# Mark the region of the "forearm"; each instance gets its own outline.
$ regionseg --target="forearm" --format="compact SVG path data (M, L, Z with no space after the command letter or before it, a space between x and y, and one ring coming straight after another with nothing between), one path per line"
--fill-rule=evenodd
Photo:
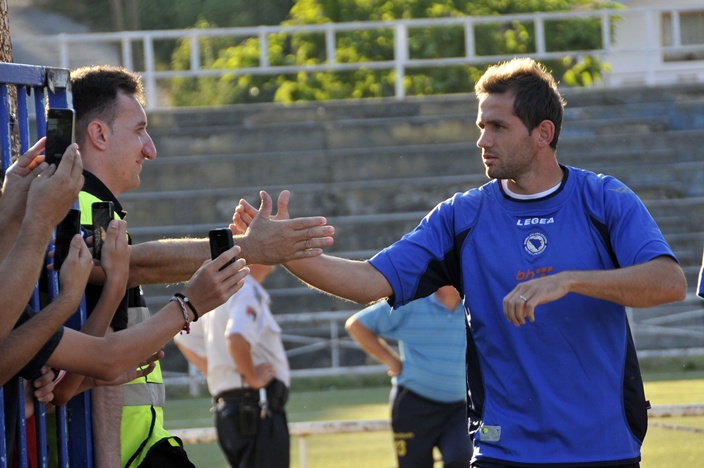
M614 270L596 271L570 271L561 273L568 285L567 289L571 292L620 304L628 307L645 308L667 303L683 300L686 295L686 281L683 271L675 261L668 257L660 257L644 264Z
M389 346L387 342L375 334L356 320L352 320L345 326L348 332L364 351L388 367L392 372L397 373L401 367L401 360L399 355Z
M205 376L207 376L207 357L199 355L191 350L185 346L180 344L176 341L177 346L188 362L194 365L198 370L201 373Z
M55 389L52 403L57 406L65 405L70 399L86 390L94 387L93 379L76 372L68 372L62 380L60 384ZM106 332L111 328L109 326L112 315L99 310L99 306L105 296L105 290L97 305L80 331L86 335L95 336L104 336ZM114 303L112 307L114 313Z
M138 366L146 358L161 350L168 341L184 327L183 312L177 303L171 302L147 320L125 330L109 334L103 338L93 337L71 329L65 329L64 337L48 362L52 367L59 368L107 381L115 380L127 369Z
M57 330L61 327L68 317L76 310L78 303L68 298L61 296L47 306L40 314L33 317L25 323L14 330L5 339L0 342L0 355L4 357L0 361L0 383L4 384L21 370L39 351Z
M105 468L121 466L121 451L120 432L122 412L122 387L118 385L95 388L92 392L91 399L92 430L95 455L95 468Z
M114 315L117 307L120 303L125 293L125 289L124 285L109 282L104 285L100 298L81 329L81 332L93 336L103 336L107 333Z
M228 337L228 342L229 350L238 372L243 376L246 384L253 388L257 386L258 380L254 364L251 355L251 346L241 335L236 334Z
M33 291L43 265L45 249L51 237L52 227L37 223L23 223L16 240L7 255L0 264L0 277L4 279L0 284L0 297L3 297L3 320L0 329L0 339L5 338L8 334L27 303Z
M131 246L129 287L144 284L175 283L187 281L193 274L210 256L209 244L207 239L167 239L165 240L151 241Z
M80 374L72 373L68 373L54 389L53 393L54 397L51 403L57 406L63 406L76 395L81 393L86 390L91 388L87 378Z
M18 216L10 209L5 207L2 196L0 196L0 226L2 226L2 230L0 233L0 259L4 259L10 250L14 242L18 235L21 225L22 216Z
M384 297L390 296L393 292L390 285L384 276L368 262L350 260L332 256L322 255L321 256L289 262L284 265L290 272L307 284L315 288L341 298L364 304L370 303Z

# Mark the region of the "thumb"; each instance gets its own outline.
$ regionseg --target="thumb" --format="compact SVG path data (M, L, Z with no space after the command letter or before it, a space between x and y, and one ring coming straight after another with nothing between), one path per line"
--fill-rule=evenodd
M289 203L290 199L290 190L283 190L280 194L278 199L277 214L277 219L289 219L288 208Z
M258 214L262 216L266 219L270 218L272 210L272 204L273 206L272 200L270 196L267 192L262 190L260 191L261 203Z

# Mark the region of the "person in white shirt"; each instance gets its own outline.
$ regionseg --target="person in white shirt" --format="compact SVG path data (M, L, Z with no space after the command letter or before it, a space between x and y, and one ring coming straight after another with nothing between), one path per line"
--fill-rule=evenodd
M184 356L206 376L209 390L215 403L215 423L219 444L230 465L234 467L265 467L269 468L288 467L290 462L288 425L284 407L287 400L290 383L290 369L281 338L281 330L269 309L270 297L261 284L273 270L273 266L249 265L250 275L245 279L243 288L224 304L191 325L191 333L176 336L175 341Z

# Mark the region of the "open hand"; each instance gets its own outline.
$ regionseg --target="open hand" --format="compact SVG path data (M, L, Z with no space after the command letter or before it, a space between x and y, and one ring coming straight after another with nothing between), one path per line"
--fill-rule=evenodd
M250 263L273 265L293 260L318 256L323 253L322 247L333 245L334 228L328 224L325 217L313 217L289 219L288 208L289 192L285 191L280 195L277 215L272 217L272 198L264 191L260 191L261 203L258 211L254 210L246 201L242 200L236 209L231 227L235 233L240 232L244 228L244 235L236 238L236 242L242 247L242 255Z

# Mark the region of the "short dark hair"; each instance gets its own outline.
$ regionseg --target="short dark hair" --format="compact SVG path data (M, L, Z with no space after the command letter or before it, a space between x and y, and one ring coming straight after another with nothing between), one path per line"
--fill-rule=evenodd
M543 120L550 120L555 125L555 134L549 146L556 150L563 119L565 101L558 91L555 79L542 65L529 58L515 58L489 67L475 85L475 93L478 98L491 94L499 94L510 92L514 95L513 113L524 123L530 134Z
M104 121L111 127L116 117L118 92L120 91L136 97L143 106L144 104L144 89L140 76L121 67L103 65L97 66L84 67L71 71L70 76L73 104L76 115L76 126L75 130L76 140L80 145L85 139L88 124L96 118Z

